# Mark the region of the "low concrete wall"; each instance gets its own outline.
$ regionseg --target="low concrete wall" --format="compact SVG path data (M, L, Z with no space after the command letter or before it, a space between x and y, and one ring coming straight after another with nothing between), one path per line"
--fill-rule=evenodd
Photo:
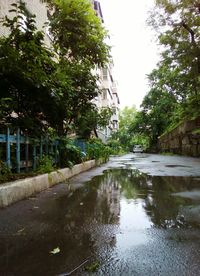
M163 135L159 138L159 148L161 152L170 152L178 154L191 156L196 157L200 157L200 134L196 134L195 135L194 130L200 129L200 117L197 118L193 120L187 121L186 121L178 126L170 132Z
M42 191L54 185L64 181L80 173L88 170L96 166L97 164L95 160L92 160L76 165L71 169L67 168L57 170L48 174L39 175L35 177L32 177L15 181L14 182L10 182L0 185L0 208L5 207L20 200L27 198L34 194Z

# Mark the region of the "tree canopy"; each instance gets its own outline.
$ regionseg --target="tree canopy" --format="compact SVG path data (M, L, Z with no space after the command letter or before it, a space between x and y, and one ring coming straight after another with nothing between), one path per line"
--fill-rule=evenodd
M6 16L3 21L3 25L9 29L9 35L0 38L0 84L1 88L0 99L0 105L2 108L0 114L0 123L12 124L14 126L19 126L31 134L40 135L45 132L50 126L59 135L63 135L72 129L76 129L76 124L78 120L86 110L94 111L91 104L91 100L97 96L100 91L97 85L98 76L93 73L92 69L96 66L105 63L109 58L109 47L105 44L104 40L106 33L99 20L93 11L87 0L75 1L69 0L52 2L54 6L51 14L49 18L49 26L52 38L52 47L48 48L44 41L44 32L36 29L36 17L29 12L25 4L21 0L16 4L12 4L12 11L13 17ZM87 33L91 26L92 28L91 32Z
M199 112L200 96L200 28L199 30L200 22L200 4L198 0L184 0L182 1L178 0L174 1L170 0L155 0L155 7L149 19L149 24L156 30L159 44L162 45L161 60L157 70L162 71L164 67L165 76L161 75L160 79L169 89L168 93L173 93L181 107L182 105L182 112L181 116L190 117Z
M198 0L155 0L155 5L148 19L148 24L155 30L158 44L160 47L160 60L154 70L148 75L149 85L149 90L142 102L141 109L135 117L135 121L130 128L131 132L143 133L149 137L151 146L156 145L158 137L164 132L175 126L182 120L192 118L200 115L200 45L200 4Z
M104 42L107 36L107 31L103 27L100 18L97 17L94 10L91 5L91 2L86 0L53 0L49 2L53 5L52 13L49 15L50 25L50 30L52 35L55 48L60 55L67 56L73 62L74 59L79 61L86 62L90 62L90 65L95 66L95 65L102 66L108 61L110 47Z
M131 145L131 138L139 138L138 141L142 141L141 137L149 139L150 147L156 147L158 137L166 131L177 125L180 121L192 118L200 115L200 27L200 4L199 0L155 0L155 5L150 14L148 21L148 25L154 29L159 47L160 51L160 60L154 70L148 74L149 85L149 89L142 102L140 110L131 115L133 117L125 121L127 122L121 124L120 134L125 133L122 140Z

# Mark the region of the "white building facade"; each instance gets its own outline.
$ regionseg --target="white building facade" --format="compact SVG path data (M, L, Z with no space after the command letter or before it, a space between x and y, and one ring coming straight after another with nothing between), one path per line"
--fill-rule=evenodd
M110 137L111 137L112 133L118 130L119 128L119 108L120 102L118 94L117 86L117 82L114 78L113 73L113 66L115 66L111 63L104 68L100 68L98 71L99 73L99 85L102 92L98 97L96 101L96 105L100 108L103 108L108 107L112 110L113 114L107 127L103 129L97 129L97 133L99 138L100 138L105 144ZM100 2L96 0L92 0L93 5L97 15L101 20L103 24L104 23L103 14L101 8Z

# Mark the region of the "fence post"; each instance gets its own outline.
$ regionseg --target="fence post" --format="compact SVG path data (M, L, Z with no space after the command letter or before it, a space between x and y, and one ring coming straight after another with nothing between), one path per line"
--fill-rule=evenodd
M49 143L48 145L49 141L48 136L45 137L45 143L46 141L45 146L45 154L48 155L49 153Z
M56 166L58 163L58 148L57 141L55 141L55 160Z
M50 147L50 153L52 156L54 151L53 146L53 142L51 142Z
M29 155L29 141L27 136L26 135L25 148L25 155L26 167L26 171L28 171L28 167Z
M7 127L6 143L6 162L8 167L11 168L11 164L10 153L10 129L11 128Z
M34 143L33 148L33 170L37 169L36 168L36 146Z
M40 158L42 158L43 152L43 140L41 136L40 145Z
M16 157L17 169L17 173L20 173L20 130L21 129L17 128L16 141Z

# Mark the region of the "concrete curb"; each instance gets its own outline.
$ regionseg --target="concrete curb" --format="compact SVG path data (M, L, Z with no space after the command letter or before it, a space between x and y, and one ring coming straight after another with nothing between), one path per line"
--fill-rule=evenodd
M54 185L64 181L80 173L88 170L96 166L97 162L95 160L91 160L86 162L76 165L71 169L67 168L62 169L34 177L19 180L12 182L10 182L0 185L0 208L5 207L23 199L27 198L34 194L42 191Z

